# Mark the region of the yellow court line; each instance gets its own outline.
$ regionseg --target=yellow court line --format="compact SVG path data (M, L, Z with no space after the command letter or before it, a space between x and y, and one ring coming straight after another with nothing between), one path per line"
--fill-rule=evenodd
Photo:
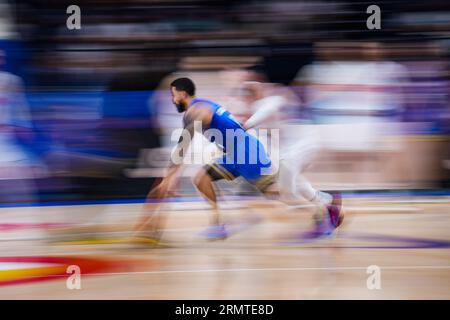
M34 277L38 277L64 274L66 270L66 265L62 266L48 267L32 268L24 269L2 270L0 272L0 282L11 281L23 280L28 279Z

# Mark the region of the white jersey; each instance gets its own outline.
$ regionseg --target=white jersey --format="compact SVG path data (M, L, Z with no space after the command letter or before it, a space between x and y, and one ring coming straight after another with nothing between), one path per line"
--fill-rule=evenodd
M275 129L279 130L279 155L281 160L290 161L293 165L303 167L307 162L311 161L313 155L319 149L319 140L314 126L303 123L299 120L292 119L293 111L300 106L300 102L298 98L289 96L289 92L287 90L275 90L271 96L267 96L254 102L252 106L253 115L247 121L245 126L260 129Z

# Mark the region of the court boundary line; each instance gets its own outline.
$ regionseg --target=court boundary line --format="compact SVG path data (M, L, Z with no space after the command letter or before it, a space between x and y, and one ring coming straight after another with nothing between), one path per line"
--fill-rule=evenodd
M307 267L285 268L241 268L219 269L202 269L180 270L165 270L143 271L118 272L104 273L90 273L84 274L81 272L80 276L115 276L155 274L176 274L191 273L189 274L198 273L216 273L239 272L272 272L276 271L281 272L306 271L358 271L362 270L367 271L370 265L366 266L346 267ZM376 265L381 271L386 270L430 270L428 269L443 270L450 269L450 265L436 266L380 266ZM39 277L43 278L47 277L56 278L60 277L67 278L71 276L71 274L59 274L61 275L35 276L30 276L29 278Z

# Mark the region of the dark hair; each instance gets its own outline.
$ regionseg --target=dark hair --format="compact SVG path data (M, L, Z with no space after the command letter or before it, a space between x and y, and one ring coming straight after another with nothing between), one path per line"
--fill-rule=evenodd
M268 81L267 74L267 70L265 66L260 64L256 65L253 65L246 68L245 69L246 71L254 73L257 79L254 79L263 82Z
M245 70L259 74L264 75L267 73L266 67L264 65L260 64L255 64L257 65L252 65L245 68Z
M175 80L169 85L172 87L176 87L174 88L178 91L185 91L189 96L193 96L195 95L195 91L196 89L194 84L192 80L188 78L179 78Z

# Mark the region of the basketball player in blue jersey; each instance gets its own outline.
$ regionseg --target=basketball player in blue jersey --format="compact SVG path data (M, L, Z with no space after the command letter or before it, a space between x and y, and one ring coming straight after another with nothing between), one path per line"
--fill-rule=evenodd
M183 159L188 146L194 135L195 129L200 125L203 134L223 150L224 156L203 167L193 180L196 187L205 198L212 204L214 213L212 217L211 225L204 234L208 239L225 239L228 235L227 230L222 222L218 211L216 194L213 183L220 179L233 180L238 177L242 177L255 186L263 193L269 192L269 187L276 182L275 174L270 174L271 162L262 143L256 138L246 132L239 122L235 120L231 114L219 105L209 100L195 98L195 85L189 78L178 78L171 83L171 91L173 102L179 112L184 114L183 121L184 131L172 155L169 168L166 176L159 185L149 193L148 198L163 199L177 182L182 165L182 161L174 161L174 158ZM136 229L137 233L153 231L151 237L158 242L161 223L160 216L157 223L151 223L152 213L155 213L156 209L152 209L149 215L145 215L139 223ZM207 133L213 131L221 135L221 139L217 139L217 134L213 137ZM190 140L183 142L183 136L188 132ZM241 138L235 139L236 135Z

